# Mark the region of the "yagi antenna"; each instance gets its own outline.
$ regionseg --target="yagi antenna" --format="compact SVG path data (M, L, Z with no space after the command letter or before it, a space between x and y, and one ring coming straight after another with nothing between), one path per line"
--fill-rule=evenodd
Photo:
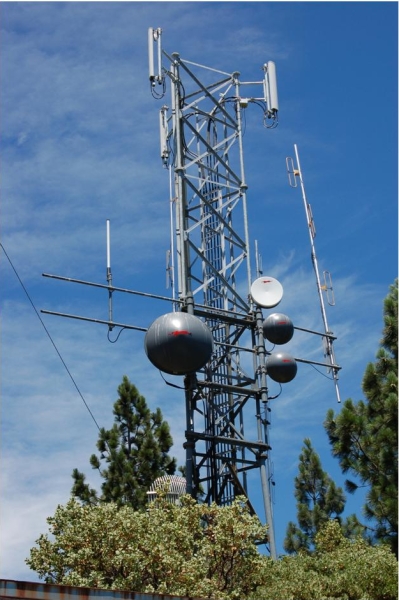
M311 256L316 278L321 310L325 333L323 337L325 357L329 360L337 397L337 402L341 402L338 383L338 372L341 368L336 364L333 347L333 341L335 338L329 328L324 301L323 292L327 292L327 299L330 306L335 304L333 292L331 275L328 271L324 271L324 286L321 283L314 241L316 234L316 230L311 207L307 200L303 178L301 170L297 146L295 143L294 147L296 162L296 167L291 157L286 157L286 163L289 183L291 187L297 188L297 178L299 178L307 221L311 248Z

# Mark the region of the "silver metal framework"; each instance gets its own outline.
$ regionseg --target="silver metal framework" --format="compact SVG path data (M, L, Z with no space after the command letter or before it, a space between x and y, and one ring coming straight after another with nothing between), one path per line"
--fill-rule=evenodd
M152 89L159 83L164 89L160 96L164 97L165 81L169 79L171 87L171 110L165 105L160 109L161 157L165 166L171 170L173 181L172 203L175 227L172 246L177 272L177 309L186 311L203 318L212 331L215 349L210 361L201 371L185 376L186 418L186 467L187 491L196 497L204 490L204 501L227 505L238 495L246 495L250 508L254 510L248 496L247 473L253 469L259 470L266 520L269 527L269 548L272 556L276 558L270 486L268 423L268 400L266 378L266 354L263 337L263 319L261 309L253 304L249 289L252 282L242 135L243 112L251 101L263 102L265 118L274 126L277 115L277 95L275 81L271 93L267 77L268 65L264 66L265 78L257 82L241 83L237 72L229 74L184 60L176 53L170 56L162 50L162 56L169 61L170 67L158 69L162 76L151 77L154 67L149 66ZM261 98L241 98L242 85L261 86ZM255 425L248 435L244 428L245 413L251 414L250 423ZM153 39L160 45L160 30L149 30L158 32ZM273 110L268 106L266 97L273 97Z
M227 73L182 59L178 54L168 55L161 47L162 29L148 31L150 87L154 98L164 99L166 92L166 81L170 82L170 108L164 104L160 110L160 153L163 164L169 171L171 227L171 245L167 255L167 279L172 285L171 297L113 286L110 253L110 225L107 220L107 285L44 273L45 277L94 287L108 291L108 320L44 310L43 313L107 325L109 335L113 328L147 331L145 327L115 322L112 313L112 295L116 292L154 298L172 303L174 311L186 311L203 319L212 331L214 351L208 363L199 372L187 374L184 379L186 414L186 491L194 496L201 496L207 503L228 504L239 495L245 495L251 511L256 513L250 498L250 472L259 475L268 534L267 542L271 557L277 557L271 499L272 479L269 437L270 414L262 308L253 302L250 292L252 281L243 151L243 114L252 102L262 107L264 127L273 128L277 125L278 103L275 64L271 61L263 65L263 78L259 81L241 82L239 72ZM325 272L325 286L321 286L313 242L313 221L305 195L298 154L296 168L291 158L286 160L291 186L296 187L295 177L299 175L306 209L325 332L321 333L297 327L293 328L321 336L325 340L328 364L298 358L294 361L324 366L332 370L338 398L338 367L332 349L334 337L328 328L321 291L326 291L328 302L333 305L331 277ZM255 91L261 88L261 95L241 95L242 90ZM256 250L256 276L263 274ZM163 66L163 59L168 60L168 69Z

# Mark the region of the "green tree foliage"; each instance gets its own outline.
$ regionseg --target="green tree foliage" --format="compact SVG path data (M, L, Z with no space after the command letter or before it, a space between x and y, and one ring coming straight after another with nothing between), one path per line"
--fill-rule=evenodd
M167 502L161 493L156 501L149 504L147 511L135 511L129 506L118 507L113 503L83 505L72 498L64 507L59 505L53 517L48 518L50 535L41 535L26 562L45 582L104 588L210 598L217 600L243 600L260 584L265 562L271 560L259 554L255 541L266 537L266 527L261 525L258 519L250 514L244 502L239 499L227 507L198 504L189 496L182 496L180 507Z
M334 482L322 468L320 458L313 448L310 439L306 438L299 459L299 472L295 480L295 495L297 502L297 513L298 525L292 522L288 524L283 548L290 554L300 551L308 551L313 548L317 532L323 524L333 517L337 517L343 512L345 505L345 497L342 488L336 486Z
M333 410L328 411L324 425L331 443L333 455L338 458L343 472L355 476L362 485L368 488L364 512L366 519L376 524L374 532L375 538L390 544L393 551L397 554L398 532L398 508L397 504L398 486L397 480L398 434L398 284L396 280L384 302L384 322L383 335L375 362L367 365L362 384L365 401L354 402L350 399L346 400L340 413L335 414ZM352 493L359 487L355 481L346 480L346 490Z
M263 585L251 596L252 600L259 600L263 598L269 600L392 600L398 599L397 586L397 561L391 551L385 546L372 547L363 539L350 540L344 536L340 525L335 519L324 524L316 535L315 542L316 549L312 555L302 553L296 556L287 556L278 561L270 562L265 570Z
M143 507L148 503L146 493L155 479L161 476L175 474L176 462L168 454L173 442L168 424L163 418L159 407L155 412L151 412L144 397L140 395L136 388L125 375L121 384L118 388L119 398L114 404L113 413L116 420L111 430L101 428L97 445L100 455L93 454L89 460L93 469L97 469L103 479L100 496L86 481L85 475L75 468L72 474L74 481L72 494L86 504L96 504L100 502L114 502L119 506L128 505L136 509Z
M255 541L266 537L267 531L239 499L230 506L196 504L190 496L182 496L180 507L167 502L161 492L157 500L149 505L147 511L135 511L129 506L118 507L115 503L89 504L83 505L73 498L64 506L58 506L53 517L48 518L49 534L41 535L26 562L45 582L88 587L210 598L214 600L316 600L393 600L397 598L397 562L391 551L384 545L373 547L361 539L349 540L344 537L340 525L335 521L329 521L321 527L315 539L315 550L313 554L302 553L275 561L259 553Z

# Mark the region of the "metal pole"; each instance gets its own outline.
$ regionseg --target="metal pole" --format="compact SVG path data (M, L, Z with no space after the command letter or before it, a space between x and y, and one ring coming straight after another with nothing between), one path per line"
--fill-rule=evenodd
M184 177L184 154L182 143L181 104L179 81L179 55L174 52L173 57L174 61L171 67L174 77L172 81L172 109L176 156L175 169L176 213L176 243L178 266L178 279L179 299L183 301L183 307L189 314L194 314L194 300L191 292L187 241L184 236L186 223L186 199ZM188 436L194 429L194 419L193 392L195 388L196 378L194 374L188 374L184 380L186 411L186 441L184 445L186 452L186 493L194 495L193 479L194 475L194 458L195 442Z
M318 264L314 242L315 232L314 224L310 206L307 200L303 178L299 159L299 155L297 145L294 143L295 157L296 155L297 171L293 174L299 176L299 177L304 205L308 225L311 248L311 256L316 278L317 289L319 297L322 316L326 335L323 339L325 340L325 354L329 357L331 364L331 368L337 399L340 404L341 401L338 382L338 372L335 366L336 364L332 341L325 308L322 288L320 278Z
M268 402L268 395L266 375L266 353L263 334L263 318L261 308L256 308L256 347L259 394L256 400L256 411L258 439L267 438L263 440L268 445L268 441L267 422L262 422L261 407L261 401L265 407ZM267 456L263 453L260 457L260 471L262 492L265 512L268 528L270 555L275 560L277 559L271 498L269 483L270 473L269 473Z
M246 262L247 266L247 274L248 290L250 289L252 281L251 270L250 245L249 242L249 232L247 208L246 197L246 191L248 187L245 180L243 147L242 136L242 131L241 106L239 100L236 104L238 139L240 165L241 181L241 188L243 212L244 237L246 244L246 248L247 258ZM238 78L239 74L238 71L232 75L236 78L236 94L238 99L240 96L240 90Z
M176 151L175 168L176 211L176 227L178 270L179 298L185 301L190 287L188 263L188 254L187 241L184 237L186 220L186 206L184 182L184 154L182 146L182 127L181 118L179 78L179 53L173 53L174 61L171 68L174 76L172 80L172 101L173 127Z

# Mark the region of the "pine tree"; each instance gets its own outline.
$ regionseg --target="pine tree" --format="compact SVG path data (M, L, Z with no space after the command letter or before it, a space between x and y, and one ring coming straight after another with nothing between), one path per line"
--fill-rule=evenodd
M295 556L284 556L281 560L271 561L264 571L264 580L261 586L247 600L320 600L397 600L398 596L397 576L398 570L396 558L388 548L383 546L372 546L360 537L350 540L344 536L342 529L335 519L324 524L316 535L314 552L310 554L301 553Z
M374 537L389 544L392 550L397 554L398 518L397 496L398 492L397 476L398 432L398 393L397 389L398 367L398 281L396 280L384 302L384 323L383 334L375 363L369 363L366 368L362 384L365 401L354 402L350 399L346 400L340 413L335 415L333 410L329 410L324 424L332 447L333 455L337 457L344 473L349 473L357 478L361 485L368 487L365 504L363 509L366 519L375 524ZM345 483L346 490L352 493L358 488L358 483L348 479Z
M310 439L306 438L299 459L299 473L295 480L295 496L297 500L297 515L298 525L292 522L288 523L284 547L289 554L296 553L300 550L309 551L313 548L316 535L322 525L332 518L336 518L343 512L345 504L345 497L342 488L336 486L334 482L322 468L320 457L313 448Z
M97 469L104 480L101 487L101 496L86 481L86 476L77 469L74 469L72 475L74 482L71 493L81 500L83 504L95 504L107 502L114 502L120 506L127 505L137 509L145 506L147 502L147 492L155 479L161 476L174 474L177 462L167 454L173 443L168 423L163 420L161 411L158 407L155 412L151 412L144 397L140 395L136 387L124 375L122 383L118 388L119 397L114 404L113 413L116 421L109 431L101 427L97 445L100 455L93 454L90 458L90 463L93 469Z

